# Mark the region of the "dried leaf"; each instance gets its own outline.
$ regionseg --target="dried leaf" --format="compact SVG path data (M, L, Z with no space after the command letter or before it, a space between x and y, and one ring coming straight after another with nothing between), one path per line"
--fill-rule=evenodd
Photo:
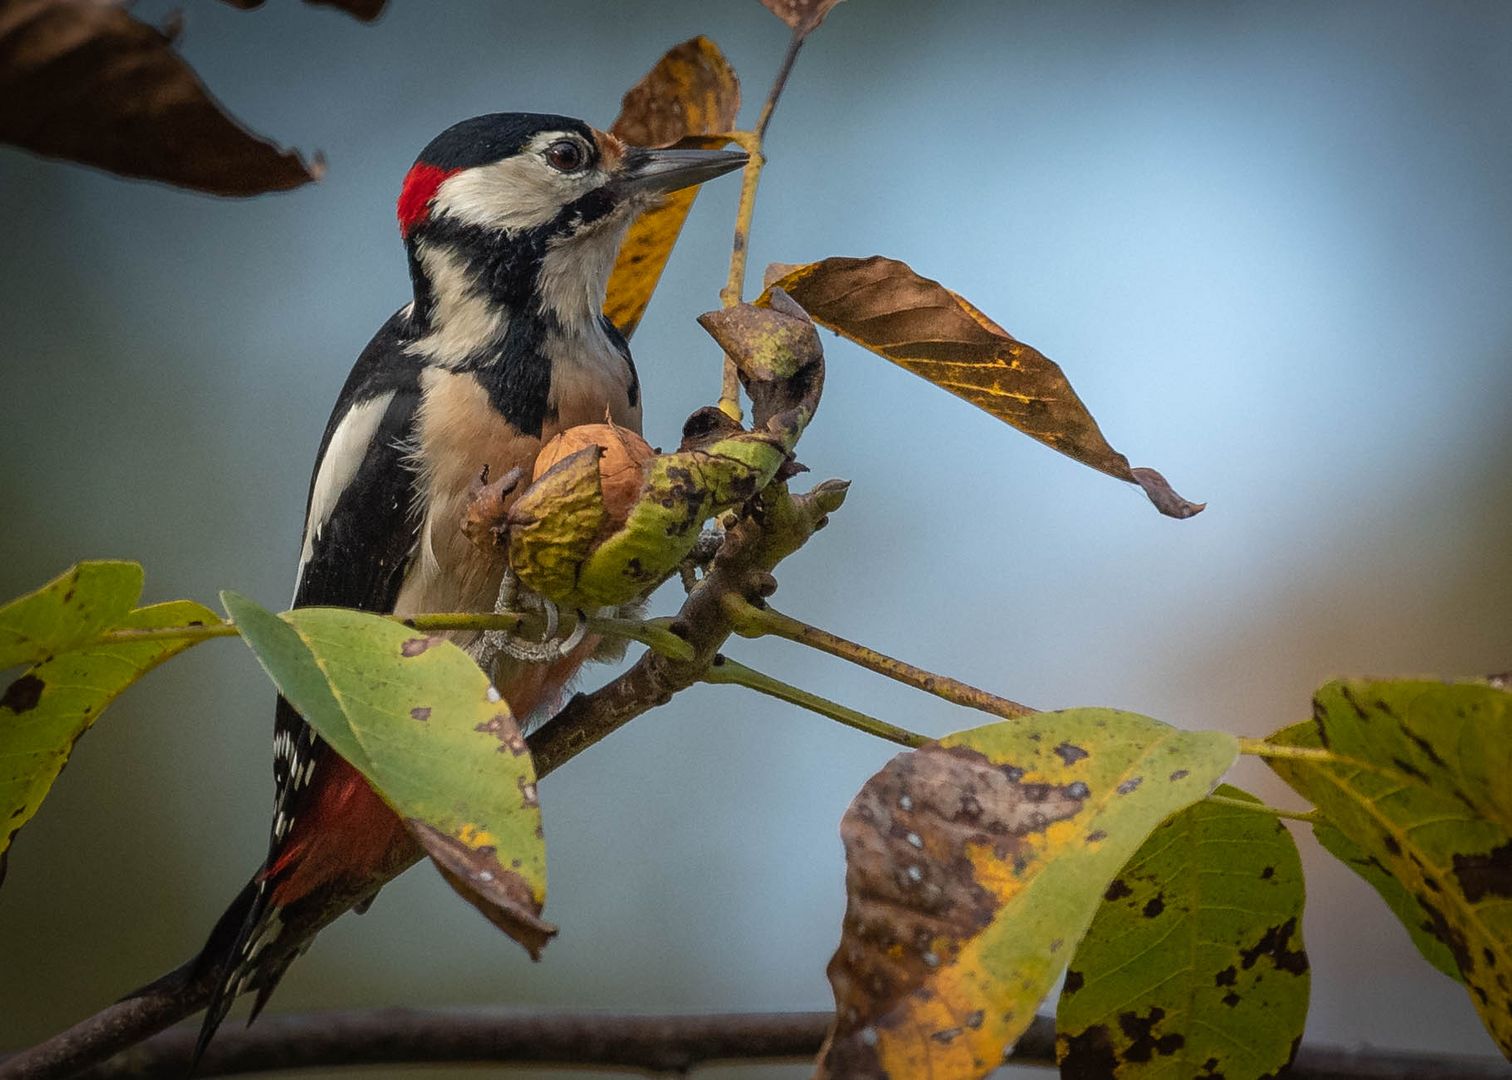
M34 617L50 606L52 620L26 622L30 642L48 641L52 655L14 680L0 697L0 874L3 878L4 856L17 831L35 814L70 757L76 743L112 701L151 669L195 644L189 639L89 644L108 628L146 629L219 622L214 613L192 601L177 601L117 612L116 603L128 594L127 609L140 593L142 570L136 563L83 563L38 593L0 610L0 620L20 607ZM0 632L19 625L13 621Z
M741 104L738 79L716 44L701 35L672 48L623 99L621 113L609 130L632 145L659 147L680 143L692 137L701 148L721 148L728 140L696 139L732 130ZM609 280L604 312L627 338L640 322L699 189L696 185L669 194L661 205L642 213L629 230Z
M800 35L805 35L820 25L831 9L838 4L841 0L759 0L765 7Z
M1021 343L961 297L896 260L876 258L833 258L800 266L772 281L759 303L768 303L774 289L784 289L819 323L958 396L1064 454L1116 478L1139 484L1160 512L1176 518L1190 517L1204 508L1177 495L1160 474L1151 469L1131 468L1127 459L1112 448L1058 366L1032 347Z
M362 21L374 21L384 8L386 0L305 0L305 2L317 6L328 6L336 8ZM222 0L226 3L243 10L249 10L261 7L265 0Z
M1512 1057L1512 693L1480 682L1450 684L1420 680L1375 681L1349 680L1325 685L1314 698L1314 721L1285 728L1267 740L1275 745L1327 750L1331 760L1268 759L1271 768L1318 807L1334 827L1402 886L1414 903L1391 905L1415 936L1426 931L1448 949L1484 1024L1505 1053Z
M197 76L172 48L170 36L130 16L124 8L107 0L11 0L0 6L0 140L46 156L66 159L131 177L155 180L218 195L243 196L288 189L318 179L321 165L307 166L296 153L283 151L239 125L215 102Z
M1098 912L1071 961L1057 1009L1057 1055L1063 1080L1164 1080L1175 1077L1223 1076L1227 1080L1260 1080L1277 1075L1289 1064L1300 1041L1307 1012L1310 974L1301 934L1304 894L1302 868L1292 836L1278 818L1204 799L1162 822L1107 888ZM1258 805L1259 799L1226 785L1217 793Z
M422 636L393 620L363 612L329 608L301 608L278 616L231 592L221 596L242 636L280 691L330 746L358 770L408 826L454 889L536 957L555 929L539 918L545 895L545 852L533 764L515 718L474 661L456 645L439 636Z
M820 1078L984 1077L1000 1064L1005 1048L1019 1037L1088 926L1111 880L1164 817L1204 796L1237 755L1237 740L1222 732L1184 732L1145 717L1103 709L1078 709L989 724L897 756L864 786L842 821L848 903L840 945L828 968L838 1013L819 1065Z

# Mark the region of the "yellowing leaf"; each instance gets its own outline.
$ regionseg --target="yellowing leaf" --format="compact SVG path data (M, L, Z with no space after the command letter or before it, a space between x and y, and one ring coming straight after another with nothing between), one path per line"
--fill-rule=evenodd
M1071 1080L1181 1080L1207 1075L1234 1080L1256 1080L1277 1075L1292 1059L1306 1020L1310 974L1301 938L1304 891L1301 863L1288 829L1274 816L1205 800L1191 804L1158 827L1107 888L1100 907L1068 970L1057 1013L1057 1053L1062 1077ZM1233 787L1219 787L1220 795L1258 804L1258 800Z
M1236 741L1224 732L1184 732L1145 717L1104 709L1079 709L990 724L898 756L866 784L846 814L840 830L846 847L848 904L840 945L828 968L838 1014L820 1061L821 1078L981 1078L1000 1065L1005 1048L1019 1037L1088 926L1111 880L1162 819L1205 795L1237 755Z
M1034 348L1020 342L962 298L896 260L876 258L834 258L768 273L769 288L758 303L768 303L773 288L783 289L807 311L813 320L958 396L1056 450L1118 479L1139 484L1161 514L1184 519L1204 508L1177 495L1157 471L1131 467L1126 457L1113 449L1059 367Z
M0 607L0 671L25 663L35 663L97 638L101 632L121 623L141 595L144 574L139 563L119 561L88 561L79 563L38 590Z
M539 918L545 895L545 854L533 764L514 718L478 666L463 650L441 637L421 635L381 616L341 609L301 608L278 616L233 593L221 596L239 631L280 691L323 738L362 774L406 824L456 890L536 957L556 930Z
M1350 680L1327 684L1314 698L1314 722L1287 728L1269 738L1276 745L1327 750L1332 760L1271 759L1270 766L1321 810L1331 824L1396 880L1416 904L1392 904L1414 934L1429 933L1449 950L1481 1018L1504 1052L1512 1057L1512 693L1483 683L1450 684L1419 680L1381 681Z
M245 129L221 108L162 32L134 18L122 4L98 0L6 0L0 12L0 139L39 154L71 160L131 177L155 180L213 194L242 196L292 188L319 178L321 165L307 166L296 153L283 151Z
M91 640L107 629L144 629L220 622L213 612L191 601L174 601L116 614L117 603L128 595L127 608L141 590L141 568L133 563L83 563L43 590L0 611L0 619L23 604L31 617L6 623L8 630L23 626L30 642L48 641L66 648L18 677L0 697L0 874L3 878L4 856L18 829L34 816L70 756L75 743L114 699L149 670L194 644L188 639L87 644L78 637L79 628L89 626ZM51 616L68 615L68 634L55 633L65 624L40 617L44 610Z
M621 113L609 130L633 146L664 147L694 137L726 133L734 127L740 104L739 80L715 43L701 35L672 48L623 99ZM629 230L609 279L604 313L627 338L633 333L645 311L699 190L696 185L671 193L661 205L642 213ZM727 139L697 140L696 145L708 148L723 147Z

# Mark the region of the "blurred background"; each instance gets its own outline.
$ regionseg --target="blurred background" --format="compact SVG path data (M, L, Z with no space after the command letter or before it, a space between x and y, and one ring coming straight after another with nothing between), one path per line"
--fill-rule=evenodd
M1160 518L1139 492L1061 457L883 361L829 336L828 396L801 450L815 476L853 479L850 503L781 574L780 607L802 618L1038 706L1109 705L1256 736L1306 716L1311 690L1335 674L1482 674L1512 667L1512 182L1512 4L907 3L861 0L840 6L806 46L774 120L751 264L883 252L956 289L1061 364L1115 446L1210 509L1186 523ZM564 111L607 126L624 91L674 42L708 33L742 73L750 120L782 53L787 30L753 0L526 4L394 0L376 26L287 1L248 14L206 1L189 9L182 49L229 109L256 130L328 157L326 180L285 195L224 202L0 150L7 227L0 265L0 596L28 591L81 557L140 559L150 601L236 589L277 607L289 596L310 465L328 410L354 356L409 288L392 205L413 154L448 123L482 111ZM422 866L387 889L367 916L340 920L291 971L272 1008L506 1003L663 1010L822 1008L843 904L840 814L893 748L736 688L698 688L631 725L544 784L555 942L536 966ZM89 734L40 816L19 835L0 902L0 1048L31 1043L186 959L262 855L270 813L271 690L241 645L215 641L147 678ZM1422 963L1376 895L1304 838L1314 981L1308 1041L1493 1054L1463 990ZM674 445L682 418L718 395L717 353L691 318L718 303L738 183L724 180L702 195L635 343L652 444ZM931 734L972 726L981 718L792 645L736 642L731 654L793 682ZM1262 767L1243 765L1236 780L1276 801L1294 802ZM709 1077L801 1077L804 1067L708 1070Z

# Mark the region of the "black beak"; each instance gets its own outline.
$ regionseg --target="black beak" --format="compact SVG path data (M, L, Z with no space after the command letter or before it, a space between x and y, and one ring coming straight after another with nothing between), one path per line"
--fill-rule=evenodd
M662 194L701 183L739 168L747 162L748 154L743 151L684 149L650 149L634 147L627 149L620 175L612 182L620 196L654 195Z

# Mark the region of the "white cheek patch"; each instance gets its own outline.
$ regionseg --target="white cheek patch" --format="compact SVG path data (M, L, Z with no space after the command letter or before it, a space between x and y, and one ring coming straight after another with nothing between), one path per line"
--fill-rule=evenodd
M465 262L444 248L421 244L417 255L432 287L434 308L430 318L431 332L406 346L406 351L444 365L460 363L477 351L501 339L507 328L507 312L489 299L484 291L469 273Z
M299 572L300 579L313 554L313 549L339 500L356 476L396 392L390 391L352 407L340 421L321 460L313 488L305 530Z
M570 136L562 132L547 132L534 137L519 153L497 163L462 170L441 183L433 200L433 214L447 216L467 224L509 232L540 227L553 220L562 207L608 181L607 175L597 168L580 174L567 174L550 167L541 154L549 144Z

